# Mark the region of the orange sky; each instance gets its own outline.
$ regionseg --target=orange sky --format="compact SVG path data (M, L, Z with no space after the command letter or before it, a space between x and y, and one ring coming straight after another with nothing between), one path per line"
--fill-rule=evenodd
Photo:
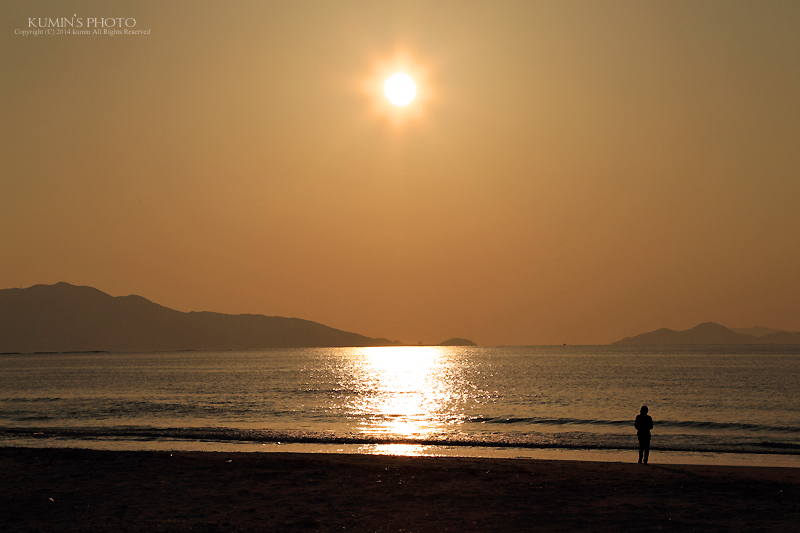
M0 289L66 281L118 295L137 294L171 308L300 317L370 336L433 344L457 335L484 344L602 344L659 327L685 329L708 320L732 327L765 326L800 331L800 2L669 1L643 2L155 2L3 2L0 6ZM380 69L400 56L424 79L412 115L395 120L364 87ZM33 17L128 17L151 35L18 35Z

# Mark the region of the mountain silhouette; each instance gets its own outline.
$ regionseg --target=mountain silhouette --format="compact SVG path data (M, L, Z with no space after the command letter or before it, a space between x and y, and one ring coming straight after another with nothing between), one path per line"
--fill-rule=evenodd
M787 333L786 331L758 326L754 327L748 328L729 328L738 333L745 334L749 334L753 335L758 338L763 337L770 334L777 333Z
M75 351L144 351L211 350L305 347L382 346L400 343L384 339L376 339L336 329L309 320L249 314L235 315L210 312L180 312L154 303L140 296L113 297L95 288L61 282L54 285L37 285L24 289L0 289L0 353L62 352Z
M713 322L705 322L689 330L679 331L664 328L630 337L612 343L612 345L674 345L727 344L800 344L800 332L788 332L759 327L748 329L760 332L765 330L776 332L760 336L747 333L740 333Z
M451 338L439 344L439 346L477 346L477 344L470 340L462 338Z

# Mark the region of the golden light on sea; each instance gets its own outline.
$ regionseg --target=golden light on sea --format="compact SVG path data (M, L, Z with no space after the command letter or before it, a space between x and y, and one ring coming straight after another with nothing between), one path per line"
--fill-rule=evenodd
M348 372L349 387L360 388L357 404L349 406L353 413L361 418L363 431L368 434L402 436L411 439L421 439L435 434L448 424L454 403L458 403L459 393L450 376L449 361L445 353L433 347L372 347L359 349ZM395 454L401 447L405 454L414 453L405 446L394 446Z

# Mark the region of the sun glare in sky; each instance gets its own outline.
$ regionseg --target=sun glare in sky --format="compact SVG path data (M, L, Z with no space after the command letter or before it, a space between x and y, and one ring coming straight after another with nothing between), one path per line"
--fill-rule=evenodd
M427 69L419 61L412 58L410 54L401 51L392 57L377 62L373 68L372 73L363 81L363 88L372 103L372 108L378 117L382 117L397 127L412 119L418 119L424 116L424 111L431 99L432 92Z
M398 72L389 77L384 84L384 93L391 103L397 106L405 106L412 102L416 96L416 85L411 77L407 74L403 72Z

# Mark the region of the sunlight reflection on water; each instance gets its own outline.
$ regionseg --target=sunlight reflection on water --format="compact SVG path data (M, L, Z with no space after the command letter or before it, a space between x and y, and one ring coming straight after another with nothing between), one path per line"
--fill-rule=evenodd
M369 434L388 434L412 438L426 437L441 431L448 426L463 420L463 410L458 407L463 401L464 380L446 349L434 347L370 347L352 349L348 363L341 376L342 386L358 392L349 399L349 404L345 406L358 419L362 430Z
M431 456L435 454L429 451L435 447L432 446L409 444L380 444L376 445L363 445L358 448L357 453L380 455L419 456Z

